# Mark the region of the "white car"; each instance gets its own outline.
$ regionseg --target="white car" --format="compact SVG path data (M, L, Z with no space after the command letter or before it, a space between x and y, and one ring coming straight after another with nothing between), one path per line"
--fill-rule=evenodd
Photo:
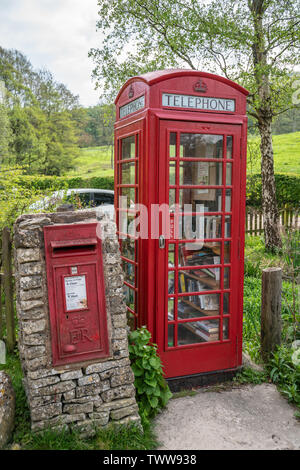
M85 207L90 207L109 206L114 205L114 190L95 189L87 188L83 188L81 189L71 189L55 191L52 195L45 198L34 203L29 206L29 211L37 211L46 210L52 206L57 206L63 203L72 203L73 199L78 197L84 208Z

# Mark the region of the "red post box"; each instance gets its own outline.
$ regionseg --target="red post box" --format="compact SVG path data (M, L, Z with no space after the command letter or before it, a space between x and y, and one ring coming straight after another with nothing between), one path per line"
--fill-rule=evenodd
M101 241L96 234L97 223L58 225L44 227L44 232L47 274L51 335L53 366L60 365L106 357L109 355L109 345L107 327Z
M115 205L124 274L128 312L136 326L146 325L151 332L153 341L157 344L167 378L197 375L215 371L235 371L242 362L242 327L246 160L246 135L247 131L246 100L248 92L236 83L216 75L192 70L168 70L150 73L127 80L116 98L115 149ZM148 236L140 236L132 227L135 223L140 233L148 230ZM190 221L189 230L186 225L183 230L185 216ZM195 231L199 218L201 232Z

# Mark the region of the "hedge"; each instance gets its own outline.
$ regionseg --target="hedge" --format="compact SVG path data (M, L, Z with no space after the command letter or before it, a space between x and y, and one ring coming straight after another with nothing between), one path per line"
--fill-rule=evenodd
M300 175L295 175L279 173L275 173L276 195L279 208L285 206L286 204L297 209L300 205ZM247 176L246 204L250 206L261 207L261 195L262 185L261 174L253 174Z
M79 188L86 188L107 189L114 190L114 176L100 177L89 177L91 178L83 177L58 177L38 175L30 176L25 175L19 178L22 185L33 188L37 190L42 190L53 189L55 190L68 188L72 189Z
M72 188L81 188L114 189L114 176L84 178L79 176L77 177L64 177L42 176L36 175L34 176L21 176L21 182L26 187L32 187L37 190ZM275 176L277 199L279 208L287 204L293 207L299 207L300 201L300 176L288 174L278 173ZM247 176L247 205L257 207L261 207L261 174L253 174Z

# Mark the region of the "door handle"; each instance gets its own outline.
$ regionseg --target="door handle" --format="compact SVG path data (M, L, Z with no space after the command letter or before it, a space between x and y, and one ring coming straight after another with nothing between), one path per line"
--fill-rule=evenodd
M160 249L164 249L165 247L165 237L162 235L160 235L159 238L159 247Z

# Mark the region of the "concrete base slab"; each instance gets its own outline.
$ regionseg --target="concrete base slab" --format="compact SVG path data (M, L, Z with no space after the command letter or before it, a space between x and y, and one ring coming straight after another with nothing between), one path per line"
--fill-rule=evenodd
M296 410L282 397L273 384L262 384L257 386L248 385L219 391L215 388L198 390L196 395L177 398L170 400L167 408L156 418L156 434L161 445L159 450L239 450L300 449L300 424L294 416Z

